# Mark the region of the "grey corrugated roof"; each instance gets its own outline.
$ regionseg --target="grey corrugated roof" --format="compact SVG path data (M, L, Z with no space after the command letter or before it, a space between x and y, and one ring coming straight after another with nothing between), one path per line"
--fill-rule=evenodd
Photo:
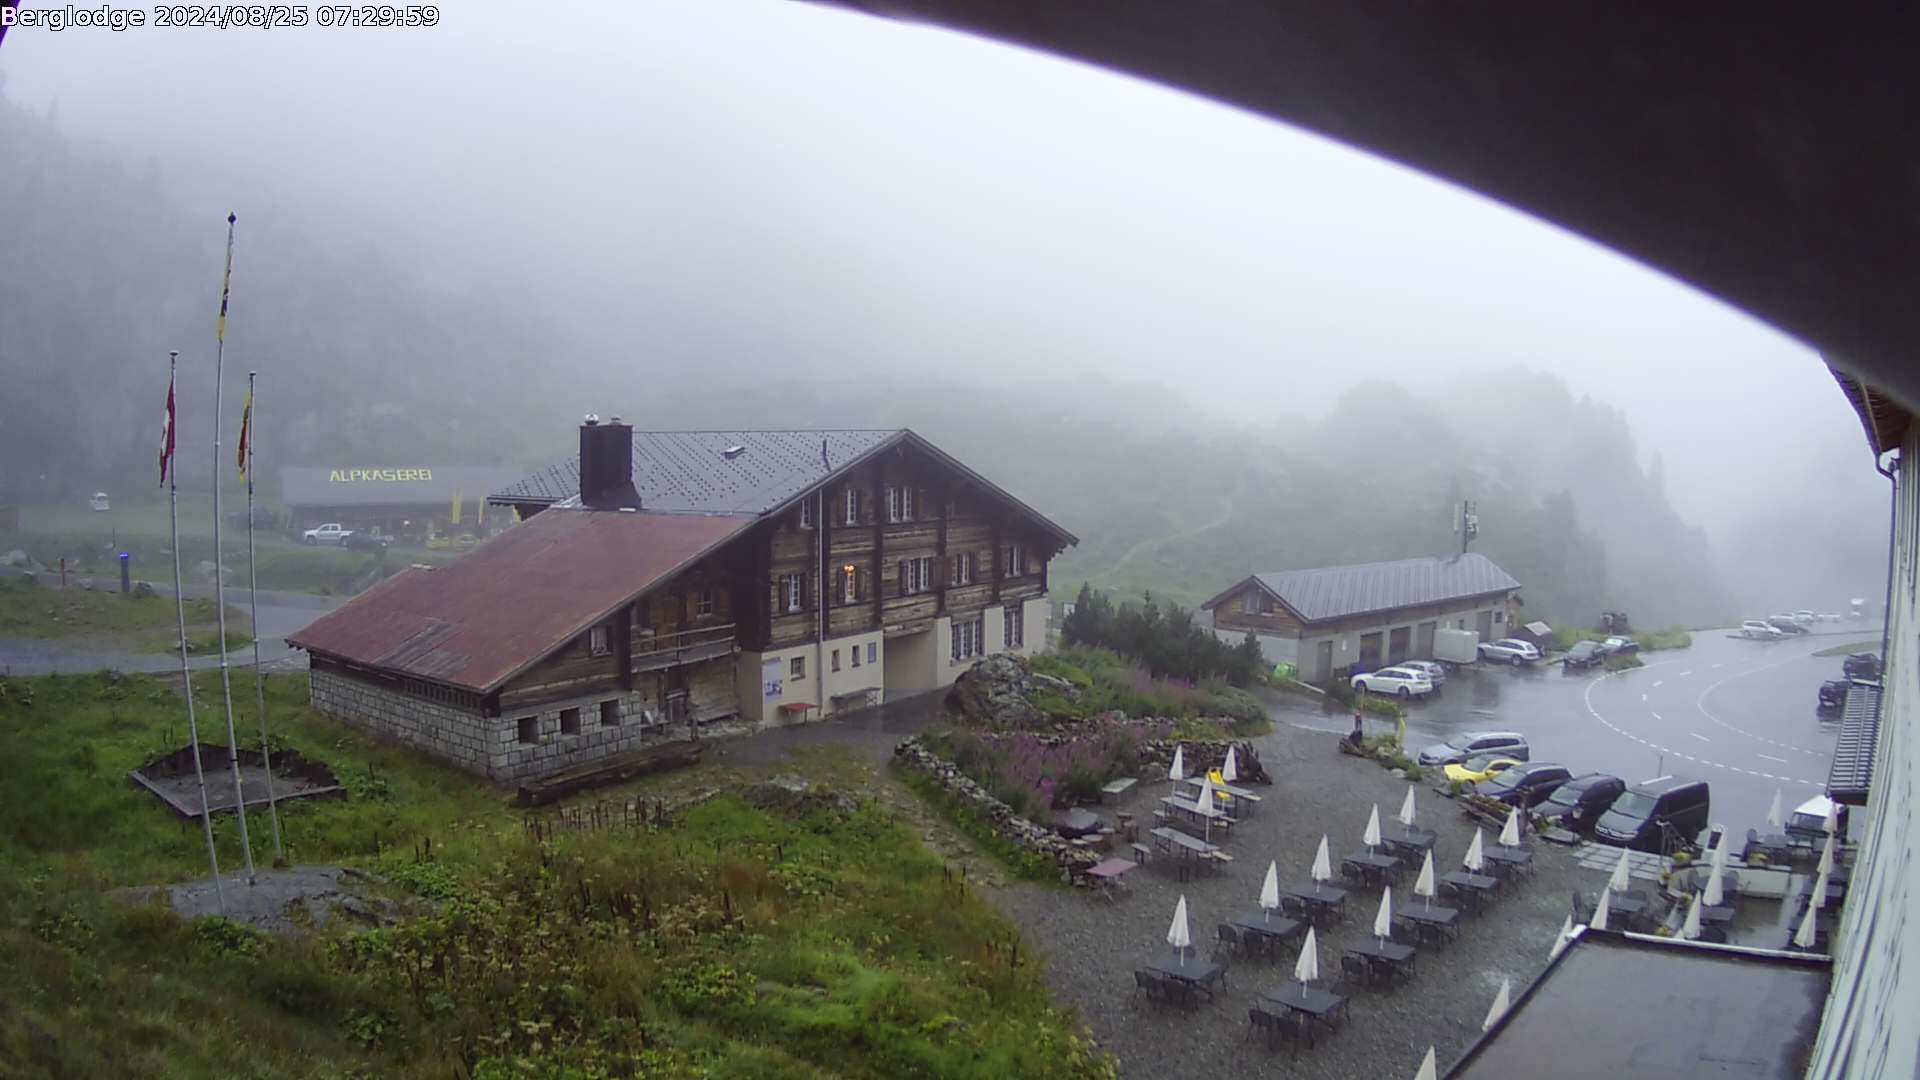
M1424 557L1386 562L1256 574L1255 578L1304 620L1315 622L1367 613L1428 604L1520 588L1520 583L1484 556L1476 553L1450 558Z
M524 475L524 469L514 466L431 466L372 464L362 461L327 467L283 467L279 470L282 503L297 507L430 505L448 504L457 491L469 505L476 505L490 493ZM429 479L415 478L423 471L431 475Z
M813 487L840 468L906 433L903 429L844 429L836 430L718 431L633 431L633 479L646 511L667 513L764 514ZM491 501L560 504L579 495L578 457L574 456L494 492ZM745 449L730 459L723 452L736 445Z

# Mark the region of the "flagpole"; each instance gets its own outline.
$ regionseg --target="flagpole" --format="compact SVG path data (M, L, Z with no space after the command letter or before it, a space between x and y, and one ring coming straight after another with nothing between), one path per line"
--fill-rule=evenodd
M254 631L253 660L256 688L256 711L260 733L262 762L266 777L266 786L272 832L275 865L285 862L274 787L264 700L264 682L261 664L257 607L257 569L254 540L254 462L256 437L251 426L251 412L257 371L249 371L247 405L243 419L241 452L247 492L247 547L249 572L250 619Z
M254 885L256 878L244 807L244 792L238 757L239 744L234 723L225 619L223 554L221 548L221 475L222 465L220 434L222 419L221 399L225 324L231 272L235 215L230 213L219 320L217 326L214 439L215 466L213 479L215 580L220 656L219 666L229 747L230 764L235 788L236 810L248 884Z
M177 364L177 351L169 351L170 375L166 433L162 454L162 464L168 480L170 503L170 515L179 649L182 663L183 689L186 702L191 754L200 796L200 808L212 879L220 912L224 916L226 911L211 823L207 788L202 765L187 648L177 515L177 484L172 464L174 417L174 375Z

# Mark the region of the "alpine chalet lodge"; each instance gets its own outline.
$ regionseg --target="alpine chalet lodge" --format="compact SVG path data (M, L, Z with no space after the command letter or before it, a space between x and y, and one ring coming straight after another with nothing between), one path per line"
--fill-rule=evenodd
M490 496L489 503L516 508L523 521L448 565L404 569L287 639L309 655L311 705L334 719L399 740L497 781L522 781L702 732L703 727L763 728L938 689L987 653L1033 653L1046 644L1048 561L1077 538L909 430L644 432L589 416L580 429L579 455Z

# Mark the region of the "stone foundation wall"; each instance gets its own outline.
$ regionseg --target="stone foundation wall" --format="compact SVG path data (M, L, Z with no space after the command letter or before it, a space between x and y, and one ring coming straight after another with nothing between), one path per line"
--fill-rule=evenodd
M1009 806L989 793L952 763L927 750L917 737L905 739L895 749L897 763L928 775L943 788L961 799L992 824L998 833L1018 846L1047 858L1060 867L1062 882L1083 885L1089 884L1084 873L1100 859L1095 853L1077 848L1051 830L1021 817Z
M449 704L419 699L326 670L309 670L310 704L315 710L352 726L411 745L469 771L487 775L495 746L486 725L490 724L476 713Z

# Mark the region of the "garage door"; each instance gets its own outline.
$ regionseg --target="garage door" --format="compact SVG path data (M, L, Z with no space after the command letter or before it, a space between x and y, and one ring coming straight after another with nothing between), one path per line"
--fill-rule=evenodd
M1481 642L1487 642L1494 640L1493 629L1493 613L1489 611L1478 612L1477 623L1477 629Z
M1415 633L1414 656L1418 658L1431 658L1433 654L1434 639L1437 622L1430 621L1417 625Z
M1389 663L1396 663L1410 658L1411 636L1411 627L1401 627L1392 629L1389 634L1389 644L1388 649Z

